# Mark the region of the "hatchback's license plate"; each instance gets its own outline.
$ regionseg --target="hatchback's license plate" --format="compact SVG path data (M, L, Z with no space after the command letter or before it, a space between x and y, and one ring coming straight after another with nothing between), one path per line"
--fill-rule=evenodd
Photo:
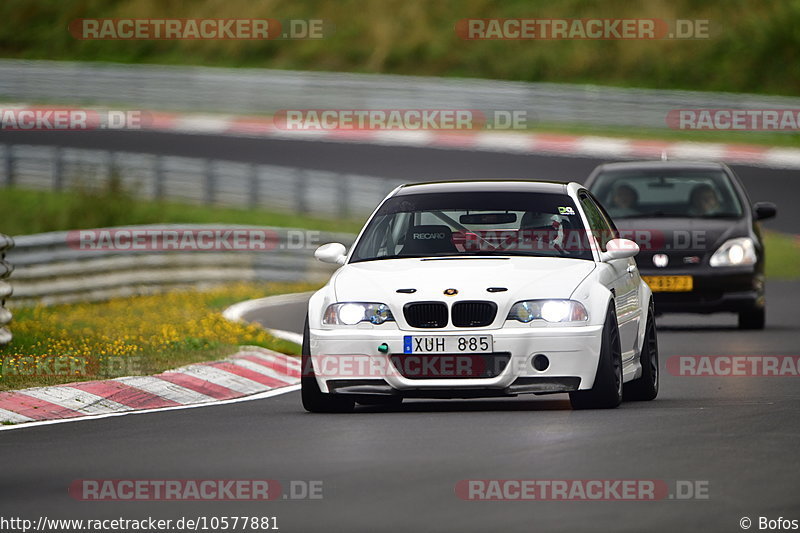
M644 281L648 284L653 292L688 292L693 290L693 276L643 276Z
M440 353L444 354L463 353L493 353L493 340L491 335L433 336L404 336L404 354L429 353Z

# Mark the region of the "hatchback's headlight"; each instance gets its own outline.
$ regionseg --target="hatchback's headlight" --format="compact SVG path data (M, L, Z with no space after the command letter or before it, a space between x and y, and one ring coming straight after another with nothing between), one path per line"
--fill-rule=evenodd
M506 320L516 320L524 323L528 323L536 319L542 319L548 322L556 323L561 322L584 322L588 320L588 314L584 306L579 302L571 300L529 300L515 303L509 312Z
M710 259L710 265L713 267L726 266L739 266L756 264L757 258L754 243L752 239L748 237L738 238L728 240L714 253Z
M386 304L380 303L346 302L348 303L338 303L329 305L326 310L323 319L323 324L328 325L354 325L364 321L374 324L381 324L387 321L395 321L389 308Z

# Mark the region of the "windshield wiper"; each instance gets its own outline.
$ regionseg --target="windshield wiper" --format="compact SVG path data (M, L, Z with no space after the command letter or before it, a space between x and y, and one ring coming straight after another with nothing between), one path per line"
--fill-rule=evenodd
M650 218L681 218L690 217L693 215L669 213L666 213L662 211L654 211L656 212L632 214L631 215L613 216L612 214L612 219L616 220L619 219Z
M741 216L736 214L728 213L720 213L716 214L702 215L697 215L697 218L738 218Z

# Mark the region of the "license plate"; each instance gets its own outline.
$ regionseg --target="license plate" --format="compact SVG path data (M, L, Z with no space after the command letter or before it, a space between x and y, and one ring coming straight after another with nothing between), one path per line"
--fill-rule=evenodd
M693 276L643 276L644 281L648 284L653 292L690 292L693 288Z
M493 352L493 340L491 335L435 336L413 336L404 336L404 354L429 353L445 353L449 354L458 353L489 353Z

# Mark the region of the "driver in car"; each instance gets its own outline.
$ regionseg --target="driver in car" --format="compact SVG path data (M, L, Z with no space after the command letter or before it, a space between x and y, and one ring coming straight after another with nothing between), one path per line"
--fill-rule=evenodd
M560 251L563 250L564 234L564 228L561 216L556 214L527 212L522 218L520 225L520 240L529 246L533 244L537 249L546 248L553 248Z
M611 205L613 213L617 216L628 216L638 214L638 194L634 188L628 185L620 184L614 190L611 199Z
M720 202L716 192L709 184L702 184L694 187L691 192L690 197L690 213L695 216L703 216L712 215L719 211L720 207Z

